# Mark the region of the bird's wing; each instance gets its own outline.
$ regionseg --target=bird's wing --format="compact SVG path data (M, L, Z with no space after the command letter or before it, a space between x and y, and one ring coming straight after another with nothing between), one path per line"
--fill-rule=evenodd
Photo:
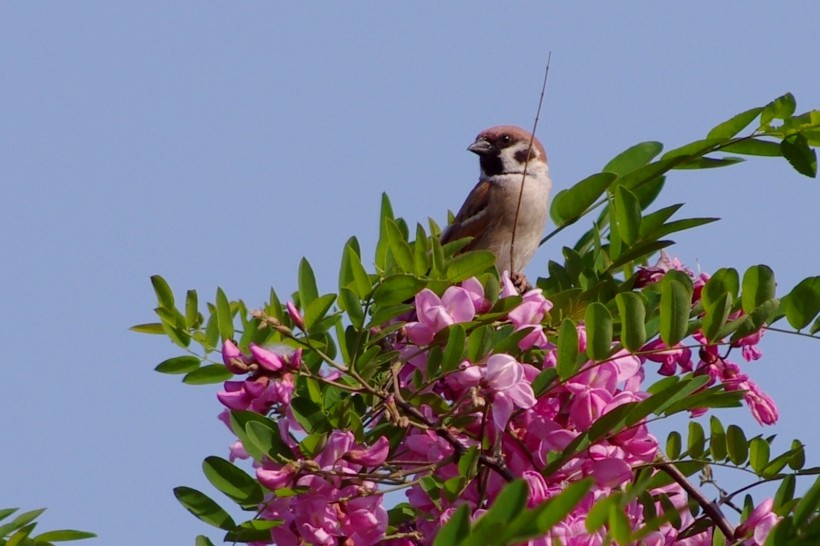
M441 239L442 244L468 237L477 237L486 231L489 219L487 209L490 201L491 183L487 180L481 180L475 187L455 217L453 223L442 232Z

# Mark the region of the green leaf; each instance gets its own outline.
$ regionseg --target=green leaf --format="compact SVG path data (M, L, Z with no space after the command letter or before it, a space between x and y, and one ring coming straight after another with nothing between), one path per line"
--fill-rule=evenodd
M417 223L416 238L413 245L414 271L416 275L421 276L427 275L431 267L431 246L427 236L422 225Z
M41 534L34 537L32 537L36 546L51 542L58 542L79 540L98 537L95 533L76 530L53 530Z
M325 318L327 312L333 304L336 299L336 294L327 294L320 297L315 298L310 304L304 307L304 318L303 316L306 331L310 332L313 327L320 321Z
M746 155L776 157L782 155L780 143L771 141L753 138L744 139L722 147L721 150L727 152Z
M670 406L664 411L664 415L671 415L683 411L698 408L739 407L742 405L743 391L725 391L722 386L716 386L698 392L678 401Z
M516 479L504 486L488 510L477 520L471 534L476 537L483 537L487 538L492 537L504 529L517 515L523 511L526 505L528 494L528 486L526 481L522 479Z
M462 281L471 277L476 276L494 266L495 262L495 255L491 252L482 250L468 252L456 256L447 264L445 275L447 281L453 283Z
M223 342L232 339L234 334L233 317L228 299L224 292L221 288L217 288L216 297L216 306L219 332Z
M664 187L666 178L665 176L659 176L644 182L631 188L641 204L642 211L654 202Z
M534 514L538 529L545 532L564 520L575 508L578 504L587 494L594 483L592 479L586 478L565 487L563 491L534 510Z
M467 504L461 504L455 511L450 518L439 530L433 542L433 546L452 546L459 545L470 533L469 509Z
M341 289L339 296L339 300L351 321L352 325L358 329L362 327L364 323L364 313L358 296L354 290L350 288L345 287Z
M706 313L703 319L702 326L702 330L708 341L713 343L719 341L722 328L726 322L730 313L732 306L732 298L729 293L725 293L722 299L719 299L706 309Z
M764 108L758 107L740 113L714 127L707 135L707 138L730 138L735 136L757 118Z
M663 147L662 143L654 141L647 141L635 145L622 152L609 161L602 171L616 174L622 176L634 170L647 164L653 159L662 151Z
M379 221L380 230L379 239L377 243L375 259L376 268L381 272L386 272L388 265L387 261L389 246L389 241L386 230L386 225L389 220L394 220L395 218L390 201L386 193L382 193L382 197L380 213L380 223Z
M195 542L195 546L214 546L214 545L211 540L207 537L203 535L200 535L196 537Z
M751 440L749 444L749 459L750 465L755 472L761 474L769 463L770 451L770 447L768 442L760 437L756 437Z
M206 347L211 348L211 349L216 347L219 341L219 337L218 316L214 306L208 306L211 310L211 314L206 324L205 335L205 339Z
M689 426L689 430L687 450L689 456L695 459L699 458L703 455L705 448L705 435L703 427L697 421L690 421Z
M303 310L314 300L318 297L318 290L314 272L307 259L303 257L300 262L298 273L298 287L299 301Z
M233 529L236 525L230 515L215 502L206 495L195 489L182 486L174 488L174 494L178 501L190 512L196 517L202 521L216 527L226 530Z
M686 378L672 383L655 392L648 398L638 403L628 416L626 423L629 427L652 413L660 415L668 408L679 401L687 397L697 390L701 388L709 381L708 377L701 376Z
M748 457L749 449L749 445L744 432L741 428L736 425L729 425L726 432L727 450L730 459L735 465L739 466L745 463Z
M649 234L654 232L654 230L658 229L684 205L682 204L677 204L663 208L644 216L641 225L641 238L645 237Z
M615 496L607 496L597 500L587 514L584 522L586 530L590 533L594 533L606 524L608 520L610 509L613 504L617 504L619 498Z
M241 543L258 542L269 543L271 538L271 529L282 525L283 519L274 520L254 519L242 523L232 530L228 532L224 538L224 542Z
M642 225L642 229L641 238L647 238L657 239L669 234L690 229L718 221L720 218L690 218L673 221L662 225L650 231L644 232Z
M129 330L139 333L154 335L165 335L165 331L161 323L145 323L141 324L135 325L129 328Z
M397 224L394 220L387 218L384 225L389 244L389 248L401 272L411 273L415 271L415 263L412 251L408 243Z
M817 174L817 159L815 150L810 147L805 137L799 133L786 136L781 143L780 148L783 155L796 171L809 177L815 178Z
M796 480L794 475L789 474L783 477L783 479L774 497L774 510L778 513L780 508L794 499Z
M235 375L222 364L213 364L200 367L186 374L182 381L187 384L192 385L201 385L219 383L226 381L232 378Z
M622 240L628 245L632 245L638 238L640 233L641 219L641 206L636 196L629 190L622 186L618 186L615 192L615 215L617 222L617 226Z
M805 448L802 443L798 440L793 440L792 445L792 450L794 453L789 463L789 467L794 470L798 470L802 469L805 463Z
M690 293L684 285L676 280L667 280L666 276L661 283L660 324L660 336L667 346L672 347L682 340L687 334L691 300Z
M760 127L767 128L774 119L778 119L785 120L794 114L796 106L796 102L794 96L790 93L786 93L767 104L761 113L760 120Z
M674 167L677 169L703 169L718 168L733 165L745 161L745 159L737 157L722 157L718 158L710 157L701 157L684 162Z
M261 460L263 455L267 456L275 461L280 460L279 454L289 458L292 454L291 448L285 443L275 422L259 414L252 412L239 412L231 411L231 417L232 423L236 422L238 426L232 427L234 431L239 430L238 435L247 451L257 460Z
M666 454L669 459L676 459L680 457L682 446L682 439L680 433L676 431L673 431L668 434L666 445Z
M629 543L631 528L629 519L623 509L613 503L610 507L608 520L609 526L609 533L620 546L624 546Z
M820 275L803 279L788 295L784 300L784 304L786 317L790 325L798 330L805 328L820 312Z
M441 363L442 371L446 373L451 372L456 370L463 359L466 342L466 332L463 325L459 324L454 324L447 328L448 334L447 343L444 350Z
M733 303L737 298L740 284L738 272L732 268L722 268L714 272L714 273L704 286L701 292L701 298L705 308L708 309L712 307L721 300L722 300L725 294L730 294Z
M357 295L360 300L364 300L369 296L371 289L371 282L363 266L360 258L354 246L359 246L355 238L351 238L348 242L343 252L342 265L340 268L340 291L344 288L349 288Z
M747 269L743 277L741 302L743 310L747 313L750 313L763 303L775 297L775 291L776 285L773 272L771 268L765 265L756 265Z
M595 442L602 438L610 436L619 432L625 428L627 420L632 411L637 407L638 402L628 402L620 405L609 411L594 421L588 430L588 434L590 441Z
M570 377L577 371L579 347L578 334L575 323L570 318L565 318L562 322L558 333L557 352L558 350L556 367L560 378L564 380Z
M15 519L10 522L0 526L0 538L5 537L13 532L23 528L40 516L47 509L43 508L21 513Z
M294 397L291 403L291 410L294 416L301 426L309 433L320 432L330 426L328 422L327 417L318 404L311 400L305 397Z
M621 342L625 348L632 352L639 351L645 343L647 337L645 324L646 318L646 310L643 299L638 293L630 292L624 292L616 295L616 302L621 322Z
M709 442L711 457L716 461L722 461L726 459L727 455L727 443L725 431L723 426L719 419L714 416L710 416L710 437Z
M726 324L720 337L722 337L733 331L730 341L733 343L742 338L758 331L767 323L770 322L771 318L780 306L780 301L777 297L766 301L750 313Z
M198 323L200 319L198 309L198 298L196 290L188 290L186 294L185 317L186 326L191 327L195 327Z
M175 308L175 304L173 292L167 282L159 275L152 275L150 279L157 297L159 307L170 310Z
M256 480L226 460L215 456L209 456L203 462L203 471L209 482L221 492L239 504L245 506L259 505L263 500L263 494L262 489Z
M180 356L165 360L155 367L155 371L168 374L179 374L186 373L199 368L201 362L200 358L193 356Z
M19 508L10 508L6 509L0 509L0 521L6 518L11 515L15 512L19 510ZM0 533L0 537L4 536L4 535L1 531ZM1 528L6 526L4 526L0 527ZM43 511L46 509L42 509Z
M820 506L820 478L818 478L808 491L798 503L795 507L793 514L794 520L794 526L799 529L804 527L811 519L817 517L818 506Z
M612 317L607 307L598 302L592 302L587 307L585 311L585 318L587 337L587 354L594 360L600 361L608 358L611 352L613 333Z
M617 177L612 173L598 173L590 176L571 187L558 193L553 200L550 215L557 226L568 224L580 217L606 190Z
M402 303L413 298L426 284L426 280L407 274L395 274L387 277L379 283L374 291L373 297L376 303L380 306L385 306Z

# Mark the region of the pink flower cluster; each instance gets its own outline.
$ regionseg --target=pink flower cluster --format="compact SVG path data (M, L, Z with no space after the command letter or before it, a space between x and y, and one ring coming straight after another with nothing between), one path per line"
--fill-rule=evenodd
M555 347L548 342L541 323L552 305L537 289L522 295L522 302L507 314L505 321L513 325L515 330L529 329L518 345L522 355L490 354L477 362L463 361L457 371L421 389L439 396L447 413L468 424L450 434L462 448L478 445L483 436L503 454L503 464L513 476L522 477L529 483L531 507L562 491L566 484L592 475L597 487L565 521L539 540L530 541L531 545L604 544L604 531L590 534L585 525L586 515L593 503L632 479L634 466L652 462L657 454L658 444L643 422L606 439L599 440L548 476L542 474L551 454L562 452L579 434L588 429L597 419L623 404L644 399L649 395L640 390L643 379L642 359L622 351L606 362L587 361L573 378L536 396L531 383L540 372L556 365ZM469 322L477 318L477 309L488 309L482 286L473 280L448 289L441 299L427 289L415 296L418 320L406 324L406 338L397 340L396 347L408 360L402 386L413 393L412 374L418 371L426 377L427 350L436 333L452 324ZM470 504L474 518L479 516L507 482L498 472L488 471L484 477L468 484L457 499L432 498L421 485L412 485L407 494L409 504L425 515L416 524L423 537L431 538L459 504ZM409 467L435 468L433 475L443 482L459 475L452 444L430 429L412 429L393 455ZM678 532L669 524L651 536L647 544L672 544ZM686 497L683 491L671 486L665 493L684 506ZM430 422L437 422L441 417L429 404L422 409ZM505 276L500 297L518 295ZM642 513L636 502L629 510L636 528ZM709 540L706 532L688 539L690 545ZM579 326L580 351L585 349L585 331ZM689 510L680 510L685 520ZM466 302L461 306L452 305L455 301ZM408 540L401 544L416 544Z
M646 359L661 364L658 373L662 375L673 375L678 372L687 373L694 371L696 375L708 375L710 380L704 389L720 381L729 391L745 391L744 400L748 405L754 418L762 425L772 425L777 421L779 414L775 402L759 388L757 384L742 372L739 365L729 360L727 355L721 357L720 350L726 350L726 344L710 344L702 332L696 332L693 337L698 348L699 361L695 365L691 349L680 343L673 347L667 347L660 338L648 343L641 351ZM700 301L701 290L710 277L704 273L696 276L674 259L662 252L661 260L655 266L642 269L638 274L641 286L660 281L668 270L674 269L683 271L694 278L693 284L694 288L693 305ZM763 355L757 346L763 335L764 329L732 342L731 348L740 348L742 357L748 362L760 359ZM729 316L730 320L741 317L742 311ZM693 415L702 415L706 410L696 410Z
M653 463L658 453L658 443L643 421L615 434L604 434L576 455L544 474L551 461L598 420L622 405L646 399L643 366L646 360L661 363L660 374L696 371L724 384L728 389L743 390L756 418L763 423L773 423L778 414L773 402L714 347L696 335L701 360L695 365L689 347L667 347L657 340L648 344L639 356L621 350L604 362L585 361L573 377L534 389L534 379L557 365L556 347L548 340L543 323L553 305L536 289L523 294L519 303L502 317L493 317L493 325L521 333L516 347L505 354L493 352L462 362L452 371L428 370L430 355L441 337L436 335L454 325L479 321L492 308L478 279L470 279L448 289L440 296L426 288L415 296L414 314L398 333L387 338L399 355L398 393L379 404L383 409L366 426L389 422L404 429L390 447L387 437L374 435L368 444L357 440L350 431L331 431L321 448L307 456L294 438L305 435L289 410L301 361L301 353L251 346L246 356L230 341L223 346L224 365L236 373L251 373L246 381L228 381L218 398L229 410L248 410L278 417L281 438L291 449L294 458L287 462L266 459L253 462L258 481L271 491L259 511L262 518L280 520L268 543L292 546L306 544L364 546L379 544L406 546L431 544L437 531L460 505L468 504L474 519L481 516L511 477L522 477L529 485L531 507L561 492L570 483L592 476L596 486L569 516L545 536L529 541L530 546L606 544L605 528L591 533L586 527L586 516L596 501L623 487L633 476L636 467ZM659 498L668 499L678 510L681 523L677 528L668 523L644 538L642 545L711 545L711 530L679 539L678 532L694 521L688 508L686 493L676 484L651 492L658 496L657 513L665 511ZM416 518L399 523L396 536L387 537L387 514L377 482L388 474L408 481L407 501ZM429 487L430 479L443 483L460 476L459 459L470 447L478 447L485 456L478 474L453 495ZM764 507L744 524L756 541L773 526L771 512ZM637 530L645 521L642 507L636 499L626 507L630 525ZM664 256L666 262L643 274L645 283L657 282L674 263ZM756 337L738 343L750 359L757 358ZM507 275L502 278L501 298L519 297ZM406 400L419 400L409 419L397 409ZM240 442L231 447L231 458L248 458ZM583 324L578 326L579 352L585 351L586 334ZM289 495L276 496L278 490L292 491Z

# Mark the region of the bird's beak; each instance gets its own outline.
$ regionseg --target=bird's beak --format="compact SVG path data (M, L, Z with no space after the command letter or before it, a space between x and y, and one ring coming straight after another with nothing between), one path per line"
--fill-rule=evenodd
M494 148L491 143L483 138L478 138L475 142L468 146L467 150L474 153L478 155L484 155L493 152Z

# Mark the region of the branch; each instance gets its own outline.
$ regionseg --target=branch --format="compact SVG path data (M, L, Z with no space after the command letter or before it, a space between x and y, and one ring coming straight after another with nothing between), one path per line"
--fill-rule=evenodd
M690 498L694 499L702 508L709 517L718 527L726 538L734 537L734 530L731 525L717 505L705 497L701 491L693 485L681 471L670 461L661 454L662 460L653 464L666 473L686 491Z

